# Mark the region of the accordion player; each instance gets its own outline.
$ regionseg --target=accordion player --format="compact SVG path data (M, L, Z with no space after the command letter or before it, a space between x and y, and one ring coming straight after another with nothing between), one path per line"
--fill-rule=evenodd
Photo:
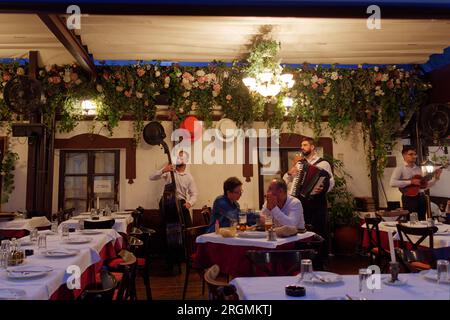
M309 163L305 159L297 162L298 173L293 177L292 185L289 194L299 199L312 199L317 198L326 193L324 192L318 194L313 191L317 188L322 185L324 190L328 190L330 183L330 175L327 171Z

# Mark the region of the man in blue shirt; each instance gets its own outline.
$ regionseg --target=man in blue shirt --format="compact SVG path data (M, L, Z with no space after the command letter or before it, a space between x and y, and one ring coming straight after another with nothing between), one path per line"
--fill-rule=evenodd
M207 232L214 232L216 220L218 219L220 227L228 227L232 225L231 221L238 221L240 209L238 202L243 192L242 187L242 182L238 178L234 177L230 177L223 183L224 194L216 198L213 204L212 213L209 226Z

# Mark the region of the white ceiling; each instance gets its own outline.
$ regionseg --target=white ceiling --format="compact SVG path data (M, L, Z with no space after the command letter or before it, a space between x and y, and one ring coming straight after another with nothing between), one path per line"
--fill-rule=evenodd
M231 61L242 57L252 37L257 34L262 25L273 25L273 38L281 42L280 60L285 63L335 63L348 64L371 63L378 64L425 63L431 54L442 53L443 49L450 46L450 20L395 20L381 19L381 30L369 30L366 26L366 20L362 19L231 17L152 16L105 16L91 15L82 17L81 28L77 32L96 60L140 60L199 61L206 62L214 60ZM0 57L27 57L29 50L39 50L43 63L68 63L74 60L36 15L14 15L0 14Z

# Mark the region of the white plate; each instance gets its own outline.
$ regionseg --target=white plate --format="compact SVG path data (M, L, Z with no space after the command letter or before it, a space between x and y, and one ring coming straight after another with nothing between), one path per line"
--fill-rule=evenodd
M341 275L334 273L322 271L315 271L314 273L315 277L314 277L310 280L305 281L306 283L323 284L321 285L333 284L341 282L343 279Z
M267 233L262 231L247 231L243 232L238 232L238 237L245 238L263 238L267 237Z
M94 235L100 234L104 233L100 230L94 229L85 229L80 231L81 234L90 235Z
M407 280L400 278L399 277L398 281L393 282L389 281L391 280L391 276L388 276L383 278L383 283L390 286L402 286L407 285Z
M44 276L49 272L53 270L53 268L46 266L42 266L22 265L24 266L12 267L7 268L7 274L8 278L13 279L27 279L39 277Z
M425 279L437 282L437 274L436 270L432 269L433 270L424 270L419 273L425 278ZM447 281L446 281L442 283L450 284L450 277Z
M428 221L420 221L419 223L423 225L428 225ZM441 222L435 222L436 227L438 225L443 225L443 223Z
M57 257L55 258L64 257L68 257L77 255L79 252L79 250L71 249L66 249L62 248L64 249L51 249L44 252L43 255L47 257Z
M82 244L91 242L94 239L90 237L73 237L63 241L65 242L63 243L72 244Z
M397 223L395 222L384 222L384 225L388 227L396 227L397 225Z
M30 246L36 244L31 241L32 240L26 239L22 239L24 240L19 240L20 245L23 246Z
M0 291L0 300L17 300L25 297L26 296L26 292L24 290L13 288L1 288Z

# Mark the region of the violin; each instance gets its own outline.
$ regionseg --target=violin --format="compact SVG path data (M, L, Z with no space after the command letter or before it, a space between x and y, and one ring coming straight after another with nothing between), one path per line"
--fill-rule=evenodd
M431 180L435 172L427 174L425 176L419 175L415 175L410 179L420 179L420 185L412 185L412 184L402 188L400 188L400 191L405 195L409 197L413 197L417 196L420 192L421 189L426 189L428 186L428 181ZM449 165L443 165L434 171L445 168Z

